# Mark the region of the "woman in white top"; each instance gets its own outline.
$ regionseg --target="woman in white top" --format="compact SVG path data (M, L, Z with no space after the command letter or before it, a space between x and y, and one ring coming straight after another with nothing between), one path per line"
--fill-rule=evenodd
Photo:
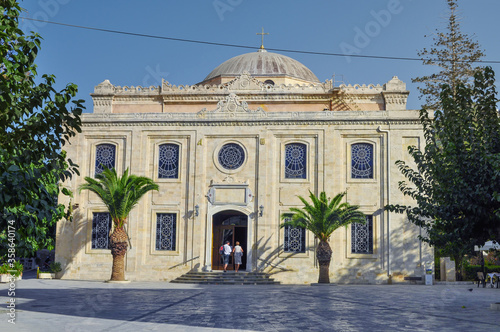
M239 267L242 263L242 260L243 250L241 247L239 242L237 240L233 249L234 257L235 268L235 272L238 272Z

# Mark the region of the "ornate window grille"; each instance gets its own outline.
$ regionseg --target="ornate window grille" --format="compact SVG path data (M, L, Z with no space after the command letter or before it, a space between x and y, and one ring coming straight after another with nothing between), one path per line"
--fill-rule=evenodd
M242 166L245 160L245 152L243 148L239 145L234 143L228 143L223 146L219 151L218 158L219 164L224 168L230 170L234 170Z
M307 148L305 144L295 143L285 145L285 178L290 179L306 179L307 155Z
M157 213L156 236L156 250L160 250L175 251L176 249L176 214L172 213Z
M351 223L351 252L357 254L373 254L373 220L372 216L366 216L366 224L356 223Z
M158 177L161 178L174 179L178 178L179 170L179 146L175 144L163 144L159 146L159 160Z
M358 143L356 144L352 144L351 149L351 166L352 173L351 174L352 178L359 179L373 179L373 145L366 143Z
M109 233L111 228L112 221L109 212L99 212L93 213L92 228L92 249L110 249Z
M283 247L285 252L292 253L305 253L305 228L300 227L284 226L284 243ZM289 218L286 218L285 221L289 221Z
M95 171L95 175L100 174L106 168L113 169L115 166L116 147L111 144L101 144L96 146Z

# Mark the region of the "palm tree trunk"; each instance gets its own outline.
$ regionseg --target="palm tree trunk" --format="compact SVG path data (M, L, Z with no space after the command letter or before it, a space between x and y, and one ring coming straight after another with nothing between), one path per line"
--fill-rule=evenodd
M330 245L325 241L320 241L317 248L316 255L320 266L318 283L330 283L329 278L329 266L331 261L332 251Z
M125 281L125 275L124 270L125 266L125 262L124 258L127 251L128 245L127 241L128 239L127 235L122 226L121 228L116 227L110 237L111 247L111 253L113 257L113 261L111 277L110 281Z

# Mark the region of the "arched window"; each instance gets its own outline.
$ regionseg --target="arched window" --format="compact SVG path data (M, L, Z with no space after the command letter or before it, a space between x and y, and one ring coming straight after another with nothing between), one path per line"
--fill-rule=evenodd
M366 143L351 144L351 177L354 179L373 179L373 145Z
M179 146L175 144L163 144L159 146L159 157L158 178L174 179L178 178L179 172Z
M96 146L95 167L95 174L96 176L101 173L106 168L112 169L115 168L116 149L115 145L109 144L101 144Z
M273 80L268 79L268 81L267 79L264 83L266 84L273 85L274 87L275 83Z
M285 145L285 179L306 179L307 157L307 148L305 144L296 143L293 143Z

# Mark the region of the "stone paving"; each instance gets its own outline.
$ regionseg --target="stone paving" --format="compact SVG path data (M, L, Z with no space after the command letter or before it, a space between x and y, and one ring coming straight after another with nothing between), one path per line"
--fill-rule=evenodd
M500 302L500 289L478 288L474 285L330 285L326 286L254 285L189 285L160 282L135 282L127 284L114 284L92 281L46 280L28 279L16 282L15 299L16 325L8 324L8 284L0 284L0 331L155 331L483 331L500 331L500 311L489 310L491 303Z

